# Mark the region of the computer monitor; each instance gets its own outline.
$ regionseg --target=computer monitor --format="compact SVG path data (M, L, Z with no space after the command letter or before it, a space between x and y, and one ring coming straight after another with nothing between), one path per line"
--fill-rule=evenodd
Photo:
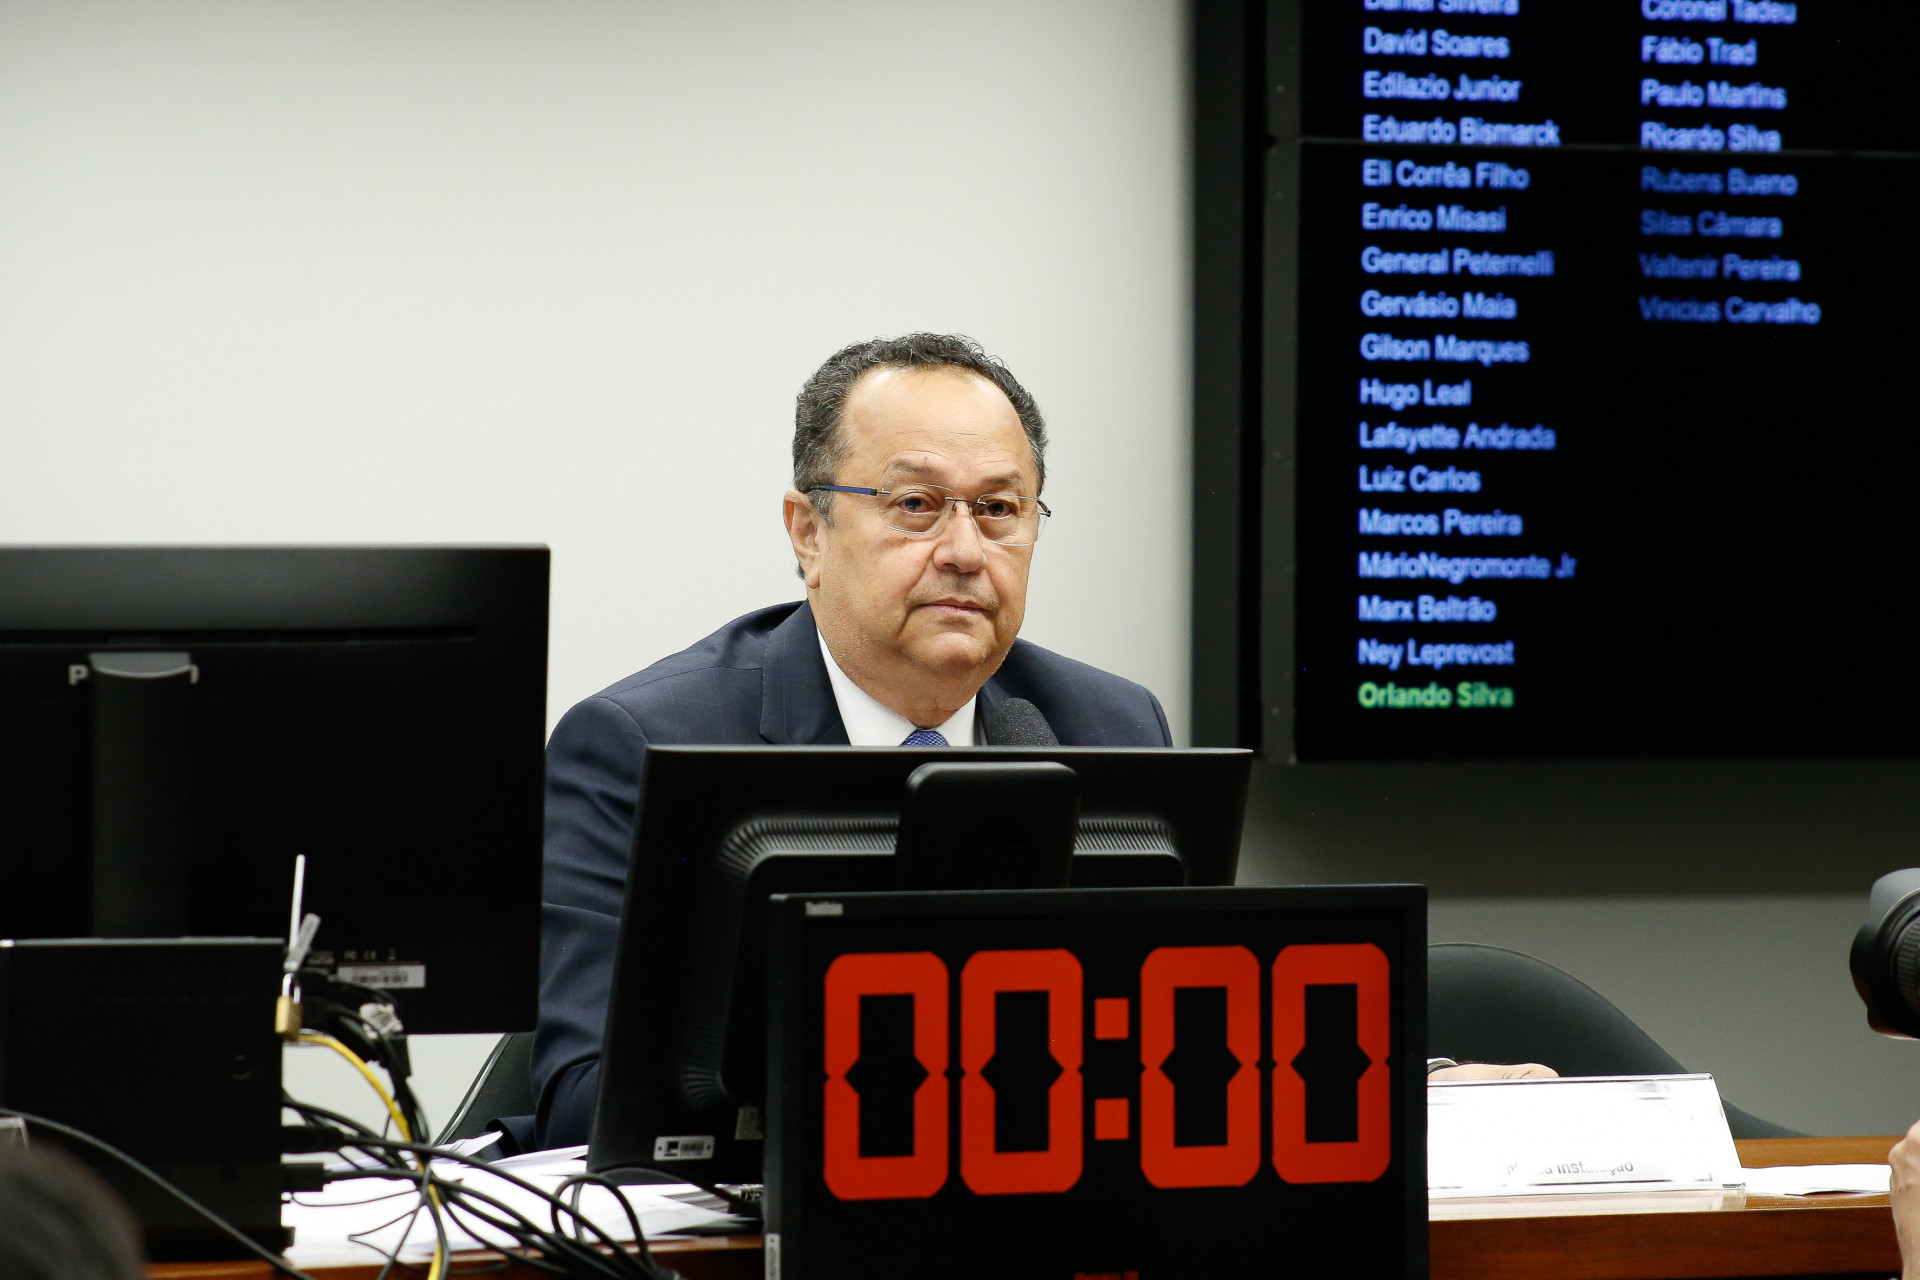
M1251 754L1238 749L1073 748L888 748L737 746L655 746L645 758L588 1162L596 1170L656 1167L707 1183L761 1181L766 1052L767 897L774 894L884 890L896 887L895 844L910 778L925 765L1051 762L1073 770L1080 790L1070 884L1083 888L1230 885L1237 865Z
M410 1032L506 1032L532 1027L536 1008L549 552L541 547L20 547L0 548L0 814L0 937L285 935L295 855L306 854L305 906L323 918L311 962L364 984L394 989Z

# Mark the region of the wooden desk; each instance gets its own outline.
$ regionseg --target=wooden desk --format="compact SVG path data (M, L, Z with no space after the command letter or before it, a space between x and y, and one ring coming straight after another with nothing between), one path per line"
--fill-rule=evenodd
M1721 1196L1570 1197L1444 1202L1430 1208L1431 1277L1435 1280L1717 1280L1736 1277L1872 1275L1881 1279L1899 1274L1900 1262L1886 1196L1767 1197L1736 1194ZM1745 1167L1883 1162L1896 1137L1743 1141L1737 1143Z
M1730 1280L1757 1277L1870 1275L1880 1280L1899 1273L1899 1257L1885 1195L1794 1198L1681 1194L1665 1196L1523 1198L1442 1202L1430 1210L1431 1280ZM693 1280L758 1280L763 1270L758 1236L662 1242L654 1247L664 1262ZM1882 1162L1896 1137L1745 1141L1737 1144L1746 1166ZM153 1280L269 1280L273 1273L260 1263L157 1264L148 1269ZM376 1264L315 1269L319 1280L373 1280L381 1268ZM540 1273L520 1268L488 1272L489 1280L534 1280Z

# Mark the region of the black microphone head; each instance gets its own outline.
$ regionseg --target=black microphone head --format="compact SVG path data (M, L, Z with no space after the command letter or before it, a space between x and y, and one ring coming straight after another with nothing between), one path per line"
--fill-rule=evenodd
M1045 717L1035 705L1025 699L1010 698L984 709L983 717L988 746L1049 747L1060 745Z

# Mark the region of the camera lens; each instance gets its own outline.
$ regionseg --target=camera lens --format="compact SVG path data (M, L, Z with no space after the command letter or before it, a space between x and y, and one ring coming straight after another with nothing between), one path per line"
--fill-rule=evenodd
M1892 872L1876 881L1870 894L1867 919L1852 942L1850 965L1855 986L1867 1008L1869 1024L1884 1035L1920 1039L1920 868Z

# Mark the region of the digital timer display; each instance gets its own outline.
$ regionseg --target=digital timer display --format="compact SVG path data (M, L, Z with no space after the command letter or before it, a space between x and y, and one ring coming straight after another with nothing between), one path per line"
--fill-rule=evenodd
M767 1225L770 1254L783 1277L920 1274L1161 1279L1284 1264L1288 1274L1397 1277L1424 1272L1424 1147L1418 1103L1424 1055L1424 894L1411 886L1353 889L1072 891L1007 894L879 894L773 900Z

